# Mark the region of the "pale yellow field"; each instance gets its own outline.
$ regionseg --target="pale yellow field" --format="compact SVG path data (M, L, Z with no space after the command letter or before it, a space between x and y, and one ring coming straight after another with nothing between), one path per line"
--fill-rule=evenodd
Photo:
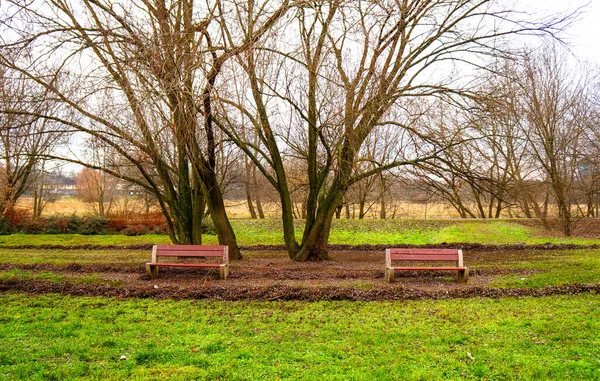
M425 204L401 202L387 204L387 218L443 219L460 217L452 207L443 203L431 203ZM94 214L94 206L83 202L78 197L64 197L53 203L49 203L44 210L43 216L60 215L85 215ZM231 218L239 219L250 218L247 202L240 200L225 200L228 214ZM127 210L140 212L144 209L142 203L132 199L128 199L125 206L125 200L119 200L115 202L111 210L116 213ZM262 204L266 218L276 218L280 216L280 207L278 203L272 202L266 202ZM379 204L373 204L368 211L365 218L379 218ZM32 209L32 198L22 198L17 206L24 209ZM358 218L358 205L350 205L350 218ZM297 215L300 215L301 205L295 205ZM341 215L342 219L346 217L346 209L344 208ZM509 217L507 213L503 213L502 217Z
M444 218L458 218L459 216L454 209L445 204L441 203L420 204L414 203L399 202L387 205L387 218L412 218L421 219ZM231 218L251 218L246 201L225 201L228 213ZM280 217L280 206L276 203L271 202L269 203L263 203L263 209L266 217ZM379 214L380 204L374 204L368 211L365 218L379 218ZM358 205L350 206L350 216L354 215L358 219ZM295 205L297 214L300 216L301 204ZM341 217L345 218L346 214L346 210L342 209Z
M44 209L42 214L43 216L62 215L62 216L75 214L78 215L87 215L94 214L94 205L81 201L78 197L67 196L69 197L64 197L52 203L48 203ZM141 202L130 198L128 200L120 199L114 202L111 208L111 212L132 211L142 211L144 208ZM33 199L24 197L19 200L17 207L27 209L31 209L33 204Z
M388 218L455 218L459 216L453 209L442 203L428 204L421 204L400 202L393 204L388 204ZM93 205L83 202L78 197L65 197L47 205L43 212L43 216L62 215L85 215L94 213ZM231 218L251 218L246 201L225 200L228 214ZM279 204L272 202L263 203L263 209L266 217L271 218L275 218L280 216L280 208ZM365 218L379 218L379 209L380 205L374 204L369 210ZM32 209L32 198L22 198L19 202L17 206L24 209ZM137 201L127 200L127 210L141 210L142 206ZM125 207L123 200L119 200L112 208L113 211L123 211ZM350 206L350 214L358 218L358 205ZM346 212L344 208L342 211L342 219L346 216ZM297 213L300 214L300 205L298 204L296 208Z

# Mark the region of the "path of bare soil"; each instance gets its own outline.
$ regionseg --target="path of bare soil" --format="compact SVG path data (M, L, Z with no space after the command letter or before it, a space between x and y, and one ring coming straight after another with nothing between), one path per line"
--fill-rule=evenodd
M569 244L556 244L548 242L541 244L511 244L501 245L474 243L447 243L420 245L401 244L387 245L389 244L373 245L369 244L357 245L331 244L327 246L329 251L382 251L388 248L449 248L466 250L472 252L487 251L542 250L564 250L587 249L599 249L600 245L596 244L587 245ZM80 245L45 245L2 245L0 248L17 250L26 249L55 250L151 250L154 244L116 245L94 245L90 244ZM254 245L252 246L240 246L241 251L285 251L285 245Z
M168 299L264 300L392 300L494 297L540 296L589 292L600 292L600 284L590 285L577 284L547 287L542 289L522 288L495 288L488 285L492 276L509 274L530 275L538 270L532 269L513 269L500 266L510 260L526 260L535 256L535 252L518 250L472 251L465 254L465 262L473 269L468 284L456 284L455 272L408 272L397 275L397 282L389 284L383 280L384 261L382 251L339 250L331 253L332 261L299 263L288 260L284 252L267 251L254 253L245 260L231 263L230 278L225 281L219 280L215 271L200 269L161 268L158 279L152 280L145 274L144 265L88 264L71 263L65 265L0 263L0 271L19 270L35 273L54 273L60 277L60 281L53 280L8 278L0 281L0 292L23 292L33 294L56 293L78 296L130 297ZM82 281L83 276L94 279Z

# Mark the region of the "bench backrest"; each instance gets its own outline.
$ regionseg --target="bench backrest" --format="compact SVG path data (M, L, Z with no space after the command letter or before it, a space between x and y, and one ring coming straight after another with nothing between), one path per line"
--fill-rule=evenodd
M462 250L454 249L409 249L394 248L390 249L386 249L386 267L391 267L391 261L452 261L457 263L458 267L463 267L463 257Z
M182 257L221 257L224 263L229 264L228 251L228 247L219 245L154 245L152 252L152 263L156 263L157 257L165 256Z

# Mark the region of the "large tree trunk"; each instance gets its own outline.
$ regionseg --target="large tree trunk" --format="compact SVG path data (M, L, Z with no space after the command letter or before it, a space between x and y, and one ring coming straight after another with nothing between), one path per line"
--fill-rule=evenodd
M237 245L236 237L226 213L225 207L221 191L215 174L211 172L203 179L204 190L208 200L207 204L209 208L210 215L214 224L218 236L219 244L228 246L230 259L238 260L243 258Z
M338 206L342 204L344 195L347 189L341 187L339 181L334 180L325 198L324 196L319 203L316 215L311 224L305 225L305 232L303 236L303 240L297 253L291 258L296 261L320 261L330 259L327 248L333 217Z
M319 210L313 224L305 227L308 231L308 234L305 234L303 243L297 253L292 259L296 261L321 261L330 259L327 249L328 241L331 229L332 222L335 211L342 200L341 194L330 201L326 201L319 205Z

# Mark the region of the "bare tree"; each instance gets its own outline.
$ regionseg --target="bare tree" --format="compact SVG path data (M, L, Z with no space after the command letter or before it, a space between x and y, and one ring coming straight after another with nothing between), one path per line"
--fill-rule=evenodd
M481 63L478 56L500 51L497 37L523 31L533 32L553 30L555 23L537 24L517 19L517 14L502 8L493 1L376 1L316 1L298 10L295 25L289 27L284 40L268 39L237 57L241 70L231 69L237 78L246 77L252 97L240 104L223 97L222 127L229 135L251 158L280 194L285 242L290 257L298 261L324 259L333 216L351 185L381 172L394 168L426 161L437 156L445 147L411 127L411 117L405 114L399 120L393 109L403 110L408 103L432 96L459 96L466 93L465 83L440 75L440 68L452 69L452 62L456 65ZM299 242L296 238L293 223L293 204L284 162L286 156L291 154L303 156L308 168L308 188L306 221L303 236ZM379 129L399 129L404 132L403 149L392 159L366 170L355 164L361 160L363 144L369 135ZM249 119L261 140L259 146L246 140L235 129L241 116L235 117L235 111ZM250 6L247 12L239 12L237 29L249 36L256 31L256 18Z
M60 195L54 192L51 186L52 177L60 176L60 168L57 162L52 163L44 158L42 158L36 166L30 189L31 195L33 199L32 212L33 217L37 218L41 217L44 210L49 203L54 203L59 199Z
M29 188L36 175L42 157L50 153L59 141L60 137L60 130L50 121L34 116L41 110L45 110L50 116L56 111L52 101L45 99L45 93L36 86L30 86L22 75L17 72L0 67L0 108L18 110L20 114L0 114L0 215L4 215L14 207L18 200Z
M521 84L523 88L523 102L528 123L527 136L531 143L531 149L552 191L563 226L563 231L566 236L570 236L572 231L573 214L571 208L574 200L573 189L579 165L579 152L584 135L586 125L588 81L587 75L570 72L566 55L560 53L556 45L549 45L538 54L527 59L521 76Z
M83 202L90 204L95 214L100 217L106 218L110 213L117 196L117 178L112 177L104 172L87 168L80 171L76 178L76 182L79 196Z
M7 1L4 27L9 29L3 48L14 51L31 48L35 59L27 61L3 58L0 64L22 73L31 81L43 87L68 110L68 114L57 117L40 112L29 115L58 122L101 141L114 152L114 161L105 166L96 166L83 159L62 158L96 169L138 185L155 195L168 224L170 237L174 243L201 243L201 224L205 206L209 209L221 244L229 245L231 258L241 258L233 231L226 215L219 175L219 141L213 125L212 97L213 87L226 61L247 49L264 35L293 6L286 0L274 4L264 1L260 8L260 20L253 33L235 38L224 33L230 11L238 7L239 3L227 1L195 2L191 0L154 2L134 1L119 5L107 0L82 0L74 2L59 0L42 0L29 3ZM69 77L70 83L56 84L57 76Z

